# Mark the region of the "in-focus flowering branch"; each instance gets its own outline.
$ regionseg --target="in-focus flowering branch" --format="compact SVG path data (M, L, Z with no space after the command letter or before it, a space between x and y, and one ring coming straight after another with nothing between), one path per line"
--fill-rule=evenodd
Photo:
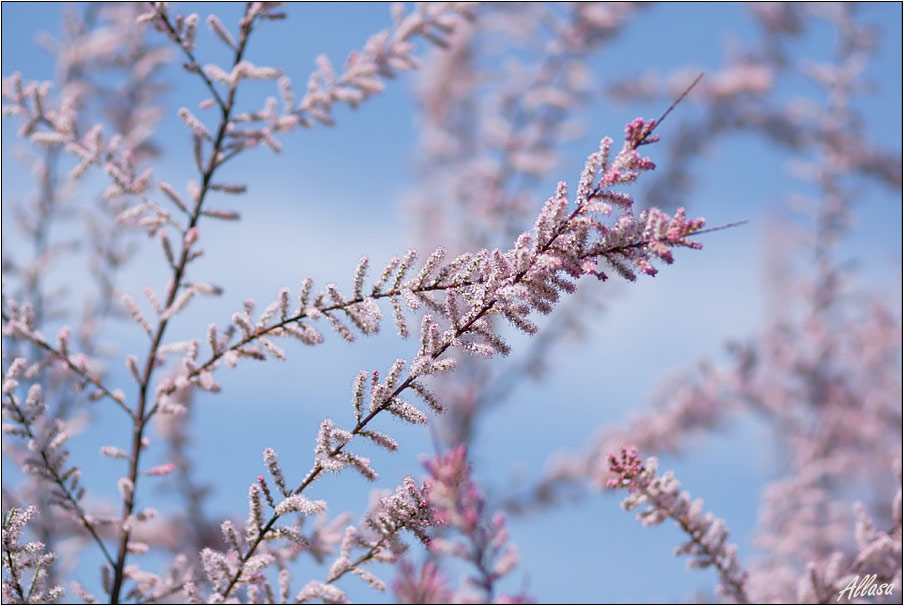
M447 289L445 304L433 300L431 306L448 325L444 332L432 315L423 316L420 353L408 364L400 359L392 365L383 383L375 372L370 383L369 409L365 407L367 373L361 372L355 382L353 402L356 423L352 429L337 428L329 418L322 423L317 440L315 465L291 495L299 495L325 472L337 472L350 465L369 480L378 477L367 458L347 452L346 447L358 434L392 451L397 448L394 440L367 427L379 413L387 411L410 423L427 423L427 414L399 397L410 388L437 412L443 407L419 379L454 368L455 357L443 357L452 347L484 357L508 353L509 345L488 325L485 316L495 312L529 335L537 330L528 317L532 312L550 313L561 292L574 292L576 279L589 273L606 280L606 275L594 269L597 259L607 263L626 279L635 280L637 271L655 276L654 257L671 264L673 246L700 248L700 244L688 238L703 227L703 219L687 220L680 208L673 218L654 208L634 216L630 211L633 200L627 193L613 191L613 187L633 183L640 173L654 169L652 161L639 155L636 148L658 140L653 131L657 122L637 119L626 125L624 145L615 157L610 159L611 139L603 139L599 152L590 155L581 176L573 209L569 213L566 186L560 182L555 196L548 200L532 231L520 235L512 249L465 253L444 269L471 285L461 290ZM281 513L276 511L240 556L238 567L221 593L224 599L229 597L268 531L278 522ZM602 221L612 213L614 204L626 210L610 227ZM406 378L401 377L407 364L409 369ZM434 269L428 262L427 277Z
M242 534L228 521L223 523L221 531L231 551L223 552L208 548L201 553L204 569L214 588L213 601L225 600L240 588L244 588L252 602L261 588L269 594L272 590L259 571L274 563L280 564L274 553L273 543L286 540L294 551L310 551L319 560L323 555L315 552L313 538L304 537L295 526L285 525L285 517L298 513L302 519L325 511L324 501L314 501L289 491L274 452L268 448L263 455L279 495L261 475L249 491L249 518ZM340 536L339 553L331 565L324 581L312 581L306 584L295 597L296 604L319 598L331 603L346 602L345 593L334 584L349 572L358 576L375 588L382 591L386 584L364 566L373 561L393 562L406 548L399 535L407 530L424 542L429 541L424 531L435 524L423 487L407 477L394 493L379 497L364 516L359 526L347 526ZM280 594L289 594L288 571L280 565ZM239 556L252 545L259 546L263 543L267 546L252 557ZM266 508L274 514L269 523L264 523ZM284 523L275 525L277 517Z

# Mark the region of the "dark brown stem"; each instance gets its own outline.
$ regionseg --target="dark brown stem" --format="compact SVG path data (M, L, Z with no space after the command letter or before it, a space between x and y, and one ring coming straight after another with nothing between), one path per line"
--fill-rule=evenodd
M305 310L295 315L286 318L251 333L222 351L213 355L206 361L186 376L189 380L210 369L227 353L240 350L241 348L286 326L310 317ZM318 311L322 313L345 310L368 299L380 299L402 295L402 288L395 288L389 291L354 298L341 303L336 303L318 307ZM460 288L473 285L472 281L466 280L465 281L448 284L434 284L412 290L416 293L421 293ZM159 406L155 405L148 414L149 417L157 412ZM176 390L174 386L163 393L168 394Z
M133 415L133 428L128 477L132 485L131 491L124 499L121 523L125 524L134 511L139 473L139 462L144 431L150 415L146 416L148 405L148 394L157 354L168 324L168 318L162 318L152 338L141 379L138 397L138 405ZM220 103L221 118L205 170L202 175L200 192L185 232L195 227L201 215L203 205L216 169L221 165L219 156L222 149L235 100L237 87L231 86L225 102L215 94ZM130 531L123 528L119 541L118 556L114 567L113 584L110 596L110 603L120 603ZM169 307L175 300L188 264L191 245L183 239L182 250L174 269L171 284L164 307ZM239 40L234 55L233 66L237 65L242 59L254 20L248 17L251 6L250 2L245 9L245 15L241 21ZM174 36L176 30L163 15L162 18ZM202 71L201 76L210 87L214 88Z

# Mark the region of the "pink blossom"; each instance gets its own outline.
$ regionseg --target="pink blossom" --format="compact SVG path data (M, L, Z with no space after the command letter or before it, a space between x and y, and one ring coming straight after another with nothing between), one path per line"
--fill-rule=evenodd
M196 242L199 237L199 231L197 227L192 227L186 232L184 240L186 247L189 247Z
M153 467L145 472L146 475L153 476L160 476L167 475L173 472L175 468L175 463L166 463Z

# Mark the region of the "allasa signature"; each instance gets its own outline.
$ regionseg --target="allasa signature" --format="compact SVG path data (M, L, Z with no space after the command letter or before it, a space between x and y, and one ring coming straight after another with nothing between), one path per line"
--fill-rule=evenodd
M871 575L864 575L862 579L859 575L855 576L840 593L836 601L840 601L847 593L847 599L852 600L859 597L891 595L894 588L894 583L886 583L876 584L877 574Z

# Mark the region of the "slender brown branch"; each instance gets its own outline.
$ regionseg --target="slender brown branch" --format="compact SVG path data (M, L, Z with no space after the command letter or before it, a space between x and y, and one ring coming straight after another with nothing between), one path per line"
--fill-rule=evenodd
M653 124L653 128L657 127L691 91L702 79L705 74L701 72L695 79L682 93Z
M739 221L701 230L695 232L695 236L724 230L740 226L750 222L747 220Z
M128 477L132 484L132 489L124 499L121 521L124 525L134 510L139 474L139 465L143 435L148 419L146 415L149 388L155 365L156 357L168 324L168 318L162 318L154 334L147 356L141 379L138 397L138 405L135 411ZM205 170L202 175L200 191L187 227L186 232L195 227L201 215L204 201L209 191L213 176L220 164L219 156L223 146L235 101L237 86L231 86L225 102L221 104L221 118ZM111 603L119 603L125 575L125 565L131 531L123 528L120 538L110 597ZM189 259L191 243L183 240L181 253L175 267L164 307L169 307L176 299ZM233 66L238 65L242 60L255 18L248 18L252 3L247 3L244 16L240 22L240 34L233 60ZM199 72L205 81L209 82L203 73ZM168 22L164 16L163 21Z
M209 370L225 355L230 352L235 352L261 338L269 335L293 323L309 318L309 314L304 310L299 313L279 321L248 334L238 341L222 351L213 355L206 361L188 374L186 378L190 380L205 371ZM333 311L342 311L361 303L368 299L382 299L402 295L402 288L395 288L388 291L377 293L367 296L362 296L347 300L343 303L336 303L320 306L316 308L320 313L327 313ZM414 290L415 293L421 293L468 287L473 285L473 281L465 280L464 281L447 284L434 283ZM159 410L159 405L155 404L149 412L148 417L153 416ZM174 391L176 387L172 387L162 393L169 394Z
M217 103L221 110L226 110L227 106L213 83L200 67L200 65L191 50L187 48L181 39L176 29L166 16L165 13L160 13L154 5L154 2L148 2L155 11L157 11L161 21L166 27L171 38L185 54L189 61L188 65L192 67L192 72L198 74L204 82Z

